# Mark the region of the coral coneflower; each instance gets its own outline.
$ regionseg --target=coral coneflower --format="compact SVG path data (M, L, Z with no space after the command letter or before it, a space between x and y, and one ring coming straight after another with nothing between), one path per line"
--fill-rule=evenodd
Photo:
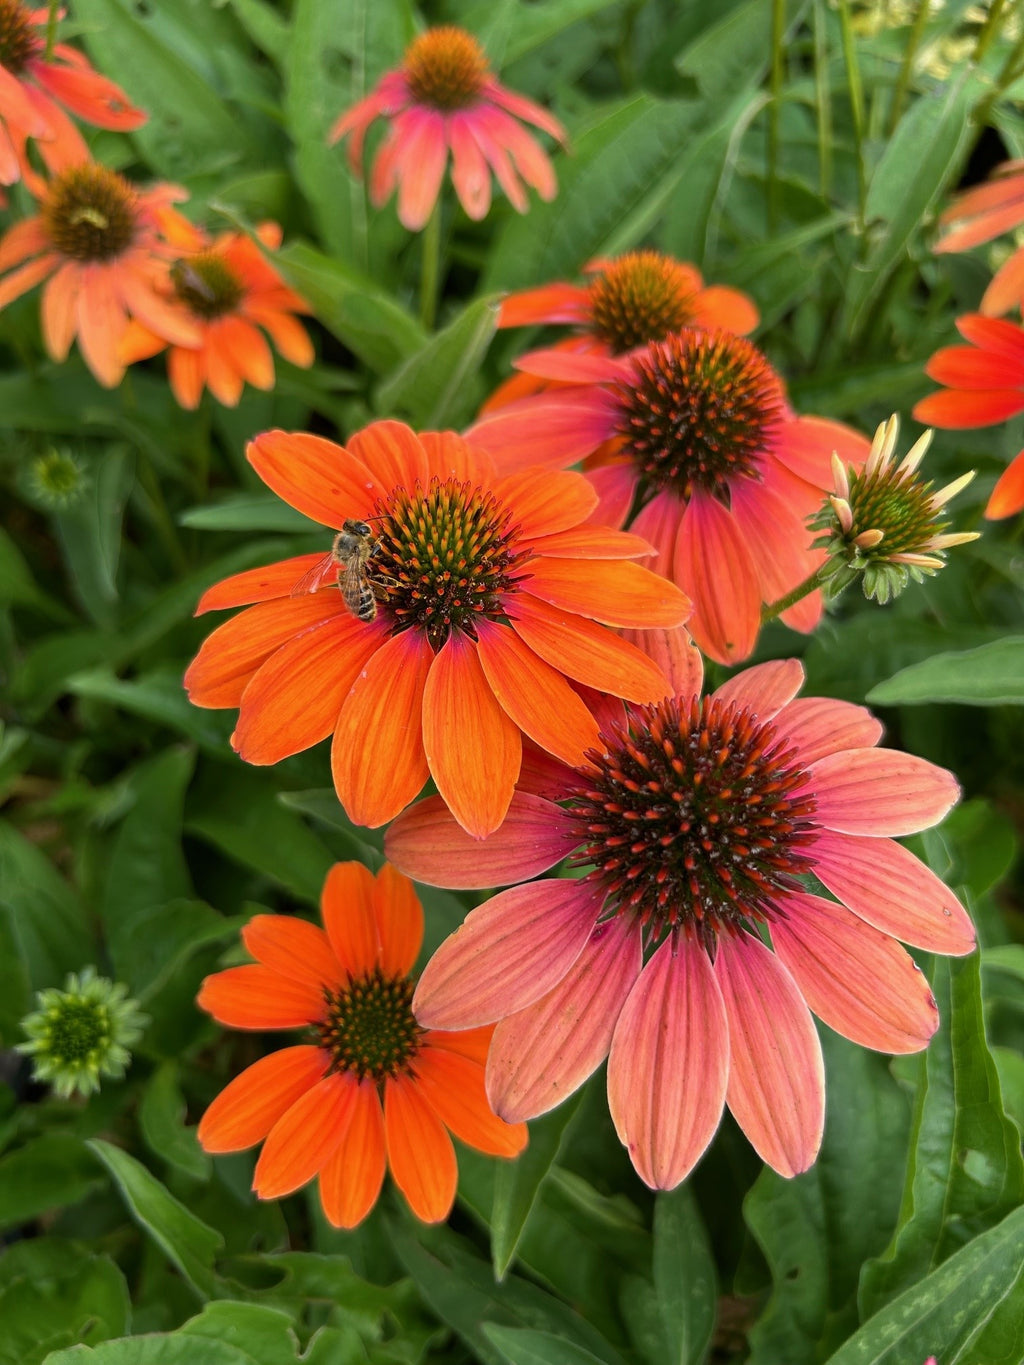
M383 825L415 798L429 775L465 829L480 837L500 825L521 768L521 731L558 757L575 762L597 740L597 723L570 681L636 701L658 699L669 690L665 676L648 656L607 627L672 628L684 621L690 605L678 588L631 560L651 552L639 537L586 523L598 502L594 490L579 473L527 470L499 479L488 456L452 433L417 435L399 422L377 422L352 438L345 449L313 435L272 432L256 437L247 454L260 477L291 505L328 527L342 528L333 556L307 555L231 577L204 594L198 612L257 603L210 635L185 676L192 702L205 707L240 707L233 745L246 761L267 765L333 735L332 768L338 797L356 823Z
M507 1124L494 1115L484 1093L484 1062L493 1029L439 1032L422 1026L411 1003L414 983L410 976L423 936L423 912L410 881L387 865L375 877L359 863L333 866L321 894L323 929L297 917L259 914L244 927L241 938L257 963L230 968L205 979L197 1003L228 1027L257 1030L305 1029L310 1040L268 1055L237 1076L206 1110L197 1132L207 1152L232 1152L263 1143L252 1186L262 1199L285 1196L317 1176L324 1213L334 1226L352 1228L370 1212L378 1197L387 1165L417 1218L433 1223L448 1217L457 1188L457 1164L449 1130L465 1144L495 1156L515 1157L527 1143L524 1124Z
M198 328L164 299L158 288L167 275L168 259L180 251L180 242L191 242L194 230L172 205L188 196L179 188L161 183L147 190L137 189L118 173L98 163L87 161L70 165L39 186L39 214L12 226L0 242L0 309L45 279L41 315L44 341L53 360L64 360L76 335L85 361L99 382L111 388L123 377L125 366L119 354L120 344L131 317L185 345L199 342Z
M203 241L199 250L173 264L168 280L170 297L190 326L198 330L199 344L189 347L177 344L160 329L150 329L137 322L131 324L121 346L121 357L127 364L156 355L169 346L168 369L171 388L180 406L189 409L197 408L205 385L226 406L236 406L246 382L266 391L273 387L275 376L272 352L260 328L264 328L283 357L295 365L308 367L315 357L310 337L293 314L311 311L302 298L288 287L257 246L246 234L229 232L210 242ZM272 250L279 248L282 234L277 224L265 223L256 232L262 244Z
M897 939L937 953L967 954L975 943L970 919L949 889L895 839L940 821L959 795L953 775L909 754L876 748L882 727L865 709L839 700L795 699L804 675L798 662L791 660L753 666L706 697L680 697L633 710L574 771L545 775L544 796L523 788L512 802L507 823L482 843L470 842L434 797L403 813L387 833L391 861L422 882L465 888L521 882L568 856L578 877L538 880L506 890L473 911L428 963L413 1001L420 1020L435 1027L474 1027L498 1021L487 1066L488 1094L497 1113L512 1121L543 1113L573 1092L607 1056L611 1116L640 1176L654 1188L671 1188L684 1178L710 1141L726 1103L762 1158L787 1177L810 1166L818 1150L823 1125L823 1059L810 1011L844 1036L877 1050L900 1053L923 1049L939 1021L929 984ZM834 899L807 890L811 872Z
M399 68L384 75L372 93L341 116L330 131L331 142L350 134L349 159L354 171L361 174L363 146L367 130L378 117L389 121L388 133L374 161L370 179L370 199L376 207L383 205L398 188L398 218L411 232L423 229L436 203L450 153L454 190L470 219L485 218L491 204L491 172L516 211L525 213L529 204L523 181L547 200L554 199L558 185L549 158L519 120L534 125L564 143L566 131L554 117L532 101L502 86L491 74L484 51L473 35L456 26L443 26L427 30L411 43Z
M1024 160L1012 160L997 166L988 182L973 187L958 195L940 217L940 224L947 229L933 249L938 253L961 252L990 241L1024 222Z
M0 0L0 185L18 182L23 172L23 147L28 136L71 151L80 147L80 138L64 110L93 125L125 132L140 127L146 120L146 113L132 105L120 87L94 70L84 55L66 44L57 43L48 57L46 51L47 8L32 9L16 0Z
M973 429L998 424L1024 410L1024 330L1019 325L1000 319L971 314L956 319L956 328L970 345L943 347L933 355L924 369L930 378L949 387L926 397L913 408L914 419L942 429ZM999 478L986 507L985 517L998 520L1024 510L1024 451L1020 452Z
M615 258L594 260L585 269L591 277L587 285L556 283L508 295L501 304L499 328L566 323L574 325L575 334L559 343L559 349L615 356L664 338L686 327L720 328L742 335L751 332L760 320L756 306L743 292L724 286L705 286L697 268L654 250L639 250ZM502 384L485 405L486 410L547 387L552 382L522 372Z
M544 378L565 381L561 386L490 411L472 427L467 437L492 453L500 470L538 463L559 468L587 458L588 474L601 494L600 519L617 526L625 522L657 548L654 567L675 581L694 601L690 630L699 647L716 660L735 663L749 656L757 638L762 603L781 599L809 577L823 561L804 522L820 505L831 480L830 454L838 449L846 461L859 467L868 454L869 442L839 423L791 415L779 376L752 343L731 333L688 328L626 357L612 358L550 350L523 357L517 364ZM782 620L798 630L811 630L821 616L821 595L815 591L782 613Z

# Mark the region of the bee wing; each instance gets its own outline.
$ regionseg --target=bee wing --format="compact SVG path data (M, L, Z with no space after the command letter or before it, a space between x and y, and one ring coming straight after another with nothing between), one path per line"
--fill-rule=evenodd
M365 574L363 568L358 559L354 559L345 565L344 570L339 579L342 596L347 605L354 610L358 607L362 596Z
M290 592L290 596L295 597L316 592L337 568L337 562L332 554L328 553L319 560L297 580Z

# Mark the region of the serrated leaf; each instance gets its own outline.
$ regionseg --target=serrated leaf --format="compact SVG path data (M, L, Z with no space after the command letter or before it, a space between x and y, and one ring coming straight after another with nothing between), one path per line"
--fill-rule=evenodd
M430 429L457 427L476 409L478 396L475 381L496 328L499 304L492 298L482 298L468 305L448 326L431 338L378 387L375 406L381 415L406 417L414 426Z
M867 695L868 703L890 705L916 705L933 702L954 702L972 705L1024 704L1024 636L1008 636L971 650L936 654L921 663L914 664L875 686Z

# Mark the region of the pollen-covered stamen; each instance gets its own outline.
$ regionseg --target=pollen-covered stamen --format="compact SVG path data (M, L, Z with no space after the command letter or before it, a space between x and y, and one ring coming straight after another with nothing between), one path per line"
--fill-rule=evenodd
M175 263L171 270L171 278L177 298L200 318L211 320L234 311L244 296L245 288L242 282L219 253L211 251L201 253Z
M631 382L620 386L618 428L649 492L668 488L687 498L696 487L726 499L730 483L740 477L758 478L762 455L783 415L781 383L763 355L749 342L728 332L687 329L652 344L635 358L635 375Z
M353 980L342 991L325 990L328 1014L315 1028L318 1042L332 1057L331 1071L349 1071L360 1081L368 1078L377 1082L409 1072L424 1032L414 1018L411 1006L414 984L409 978L388 976L376 967L371 973Z
M592 330L617 354L665 337L693 323L694 288L691 276L679 263L656 251L648 250L628 253L612 262L590 283L589 298Z
M808 781L793 752L769 721L760 721L749 708L707 697L686 702L670 700L636 711L624 732L603 738L606 748L587 755L597 773L588 776L568 804L580 837L574 863L594 866L590 876L602 888L607 909L637 917L654 941L671 928L692 926L707 940L718 929L771 918L777 892L800 887L795 879L811 869L807 848L815 833L813 796L801 791Z
M43 45L33 25L29 9L17 0L0 0L0 65L14 75L19 75L31 58Z
M481 616L497 618L503 614L501 598L525 576L519 571L531 555L515 548L520 530L498 499L469 482L434 478L425 492L418 483L412 493L401 487L377 505L374 523L379 538L367 573L378 601L392 619L396 630L418 627L426 632L433 648L439 649L454 628L475 637L475 623Z
M487 59L479 43L470 33L456 26L442 26L428 30L414 40L405 53L403 66L410 89L416 100L444 111L456 110L472 104L479 94L487 78L489 70Z
M116 258L130 246L135 236L138 212L136 195L130 184L116 172L95 163L86 163L69 168L52 181L41 210L45 228L55 248L65 256L82 262L107 261Z

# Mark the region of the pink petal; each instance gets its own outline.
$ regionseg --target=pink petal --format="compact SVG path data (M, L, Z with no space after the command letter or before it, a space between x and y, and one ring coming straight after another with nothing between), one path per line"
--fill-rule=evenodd
M964 907L945 884L907 849L889 839L849 838L842 835L822 835L811 850L815 874L828 889L861 918L894 938L928 951L959 956L971 952L976 944L974 927Z
M915 756L888 749L869 749L831 754L812 765L808 781L816 800L816 818L823 827L847 834L896 836L914 833L937 824L957 801L961 792L953 774Z
M513 796L503 823L492 834L480 840L470 835L460 826L440 797L430 797L406 809L391 824L384 838L387 858L404 873L421 883L456 889L478 889L515 884L537 877L569 854L576 841L575 832L559 806L538 796L518 791Z
M686 505L672 493L660 493L643 506L631 523L630 529L633 533L646 539L654 548L655 554L647 563L647 567L668 578L672 578L675 556L675 548ZM596 470L587 477L592 477Z
M759 580L762 600L773 603L791 591L807 578L824 559L823 551L811 549L813 535L805 524L800 510L766 481L745 480L736 480L731 491L731 507L733 515L748 543ZM824 609L821 594L815 591L781 614L782 618L791 628L804 631L814 629Z
M811 1015L790 973L760 941L748 933L719 935L714 969L729 1021L730 1061L726 1103L760 1157L787 1178L809 1168L820 1148L824 1119L824 1069L820 1043Z
M478 222L485 217L491 204L491 180L490 171L468 124L469 115L464 112L457 112L450 118L448 133L452 155L452 182L460 202L469 218Z
M561 348L542 348L520 355L513 363L516 369L544 379L575 384L603 383L618 380L628 374L628 370L622 363L600 353L572 351Z
M598 924L576 962L557 986L531 1006L500 1021L494 1032L487 1060L487 1094L493 1109L508 1122L524 1120L548 1112L575 1091L606 1058L620 1010L642 968L641 932L625 918L618 918Z
M714 498L699 492L691 498L680 528L676 546L673 579L689 594L695 606L688 626L698 645L718 663L736 663L749 656L756 641L760 624L760 589L747 544L730 512Z
M785 422L772 446L772 454L790 471L823 491L831 487L831 454L836 451L845 464L851 464L859 468L865 463L871 445L867 438L847 425L827 419L807 416Z
M617 1131L641 1179L653 1189L672 1189L685 1178L709 1144L719 1123L725 1099L729 1066L728 1024L722 997L706 952L691 939L682 937L676 946L670 937L664 942L642 972L625 1003L614 1032L608 1067L609 1108Z
M600 909L599 900L590 886L575 880L545 880L504 891L470 913L460 928L443 943L425 967L412 1004L418 1022L427 1028L462 1029L489 1023L526 1007L545 994L565 976L586 945Z
M599 503L588 519L591 523L618 528L625 524L631 508L636 486L636 477L631 464L618 461L584 471L587 478L599 495Z
M781 902L786 917L772 920L771 931L775 951L792 974L807 1004L829 1027L855 1042L878 1051L903 1054L924 1048L939 1024L937 1007L928 982L909 954L890 937L868 924L843 906L809 894L791 893Z
M804 681L804 668L797 659L769 661L752 667L736 675L716 690L714 699L724 702L734 702L753 711L760 721L770 720L795 697Z
M662 670L668 680L670 688L669 695L686 698L700 695L704 673L703 659L685 625L672 628L656 630L623 629L620 633L624 639L648 655Z
M775 729L798 747L800 764L810 764L831 754L846 750L871 748L881 739L884 726L865 708L851 703L827 698L808 697L795 699L782 709L774 719Z
M400 116L404 125L401 134L402 142L397 170L399 186L398 217L408 231L419 231L425 226L437 202L448 154L443 116L436 112L417 109Z
M500 472L506 473L536 465L554 468L565 468L588 455L613 434L618 409L612 398L602 391L585 388L569 390L553 390L512 402L484 414L465 434L470 442L481 447L493 456Z

